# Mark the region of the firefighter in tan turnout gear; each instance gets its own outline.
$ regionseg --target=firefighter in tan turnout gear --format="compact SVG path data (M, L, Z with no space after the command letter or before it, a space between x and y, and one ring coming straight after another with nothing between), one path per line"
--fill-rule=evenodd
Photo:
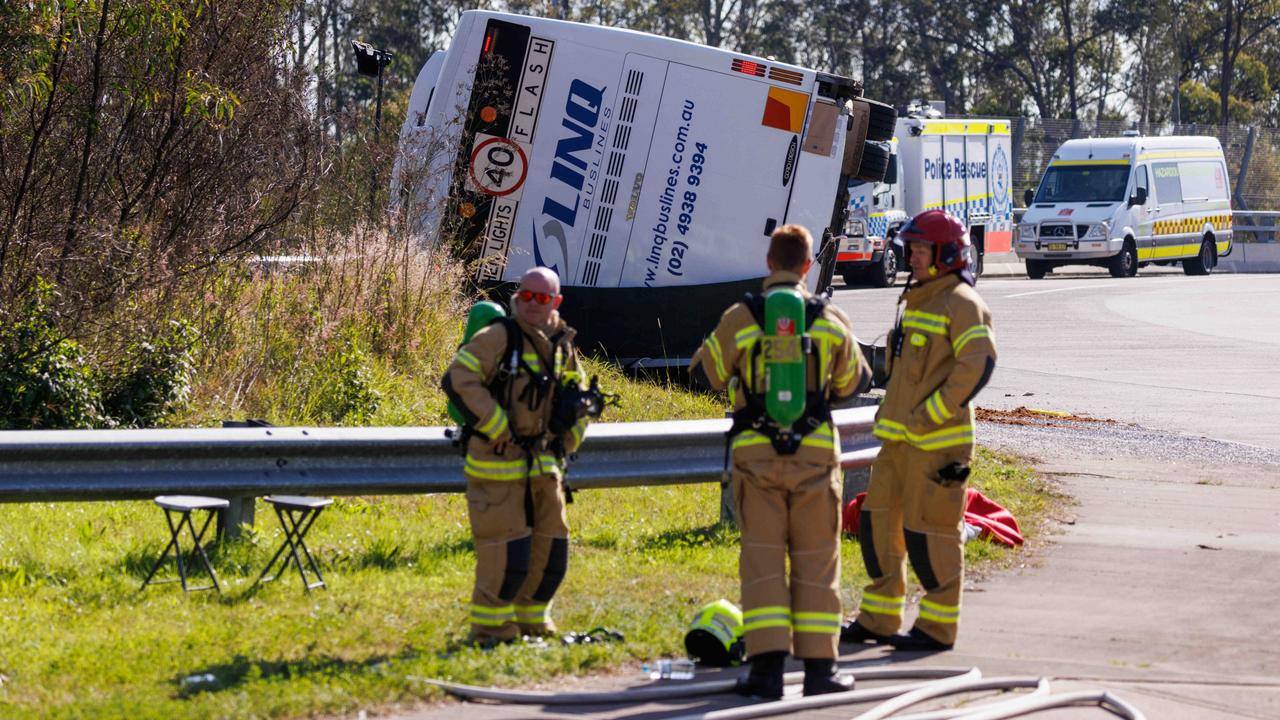
M465 495L478 558L470 614L471 639L480 643L512 640L521 635L546 635L556 631L550 616L551 601L565 574L568 560L568 532L563 484L564 455L578 449L586 426L586 417L567 423L553 413L557 387L564 382L581 386L573 331L556 312L561 300L558 277L550 269L538 267L523 275L514 299L515 318L490 323L459 349L441 382L445 393L466 418Z
M751 671L737 683L740 693L774 699L782 696L784 662L791 651L805 662L804 694L809 695L848 690L834 670L842 608L838 591L841 479L838 438L832 427L829 402L848 398L869 386L870 374L845 314L822 298L810 297L803 282L812 258L812 239L806 228L789 224L773 232L766 260L770 273L764 284L767 296L751 295L729 308L692 359L690 371L694 380L718 390L728 387L735 410L731 432L732 482L742 536L740 563L745 641ZM799 384L804 407L803 416L785 428L765 413L766 380L765 342L785 333L766 332L764 304L785 289L799 295L806 330ZM780 328L790 329L790 322L775 321Z
M997 362L990 312L973 287L974 279L966 267L970 244L966 228L953 215L934 209L915 216L898 235L908 246L912 280L901 296L906 305L889 340L889 379L873 432L884 444L873 467L868 493L861 507L859 540L870 583L864 590L856 620L842 629L841 641L888 643L900 650L948 650L955 644L960 613L963 572L962 522L966 497L965 485L974 451L972 398L987 384ZM906 602L905 561L908 557L925 591L917 619L908 633L899 633Z

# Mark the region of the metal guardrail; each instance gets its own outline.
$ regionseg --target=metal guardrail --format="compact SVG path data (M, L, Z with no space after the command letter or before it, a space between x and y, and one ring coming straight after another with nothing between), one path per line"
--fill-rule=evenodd
M1248 232L1260 235L1270 235L1272 242L1280 241L1280 211L1258 211L1234 210L1233 215L1232 232ZM1240 222L1243 218L1250 218L1252 225Z
M441 427L343 428L272 427L203 429L0 431L0 502L148 499L161 494L187 494L226 497L250 497L278 493L333 495L366 495L459 492L465 489L459 453ZM571 466L570 479L575 488L607 488L719 481L721 476L728 419L636 423L597 423L588 429L583 451ZM880 443L869 435L876 407L860 407L834 411L846 468L867 468L877 455Z

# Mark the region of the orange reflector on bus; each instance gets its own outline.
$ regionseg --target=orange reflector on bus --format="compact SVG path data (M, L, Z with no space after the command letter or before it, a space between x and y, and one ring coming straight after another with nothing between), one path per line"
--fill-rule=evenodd
M809 98L807 94L776 87L769 87L761 125L771 127L790 132L798 132L802 129Z

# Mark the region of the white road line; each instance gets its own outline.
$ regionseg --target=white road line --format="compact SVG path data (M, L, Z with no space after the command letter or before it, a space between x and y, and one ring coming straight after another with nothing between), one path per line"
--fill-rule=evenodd
M1058 292L1087 289L1123 287L1135 289L1140 289L1158 284L1168 284L1179 280L1155 280L1144 282L1138 285L1129 280L1104 284L1092 283L1060 288L998 296L998 299L1004 299L1031 296Z

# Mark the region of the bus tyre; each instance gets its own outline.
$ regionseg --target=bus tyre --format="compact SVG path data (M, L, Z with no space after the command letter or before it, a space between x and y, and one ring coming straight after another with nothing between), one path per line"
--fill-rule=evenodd
M1202 241L1199 252L1196 257L1187 259L1182 262L1183 272L1189 276L1198 276L1209 275L1212 271L1216 258L1216 249L1211 239L1207 238Z
M1122 250L1116 255L1112 257L1108 264L1108 269L1112 277L1119 278L1136 276L1138 266L1135 248L1131 240L1126 240Z
M881 261L868 270L871 284L878 288L892 287L895 283L898 267L896 254L890 245L884 251Z
M889 105L865 98L860 98L861 101L866 103L869 107L868 125L865 139L874 142L886 142L892 139L895 129L897 114L895 108Z
M868 182L878 182L882 181L889 167L890 155L888 148L879 144L868 141L864 145L860 166L856 178Z
M1029 279L1035 280L1039 280L1045 277L1047 270L1047 264L1041 260L1031 259L1025 261L1027 275Z

